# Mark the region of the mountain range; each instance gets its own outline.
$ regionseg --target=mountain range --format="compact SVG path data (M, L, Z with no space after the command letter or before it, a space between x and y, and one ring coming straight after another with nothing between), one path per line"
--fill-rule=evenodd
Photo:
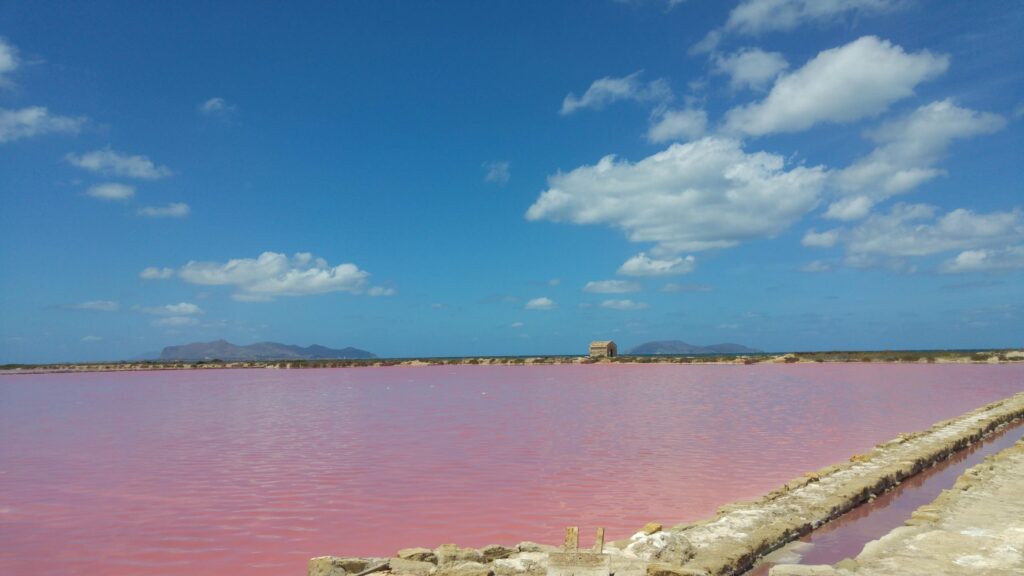
M210 342L201 342L165 347L159 355L159 360L169 361L176 360L194 361L218 359L228 361L297 360L332 359L364 359L377 358L374 353L351 347L333 349L318 345L303 347L272 342L263 342L246 345L236 345L222 339Z
M666 341L653 341L642 344L631 349L627 354L636 355L664 355L687 354L740 354L759 353L763 351L732 343L726 343L703 346L694 345L678 340L670 340Z

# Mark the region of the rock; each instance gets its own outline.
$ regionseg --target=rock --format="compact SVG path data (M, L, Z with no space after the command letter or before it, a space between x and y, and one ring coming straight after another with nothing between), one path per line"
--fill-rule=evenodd
M493 576L491 568L479 562L463 562L458 564L448 565L439 569L436 576Z
M646 535L650 535L663 530L662 524L658 523L651 522L646 524L641 528L640 532Z
M523 552L518 554L515 558L499 559L495 560L492 565L494 572L496 576L519 576L525 574L544 574L547 569L547 554L543 553Z
M535 543L529 541L525 541L518 544L515 548L520 552L546 552L544 553L556 552L561 550L556 546Z
M401 558L393 558L389 560L391 574L397 574L413 576L428 576L434 573L438 569L433 563L429 562L405 559Z
M347 570L340 564L342 558L330 556L316 557L309 560L308 565L308 576L346 576Z
M437 557L432 550L425 548L407 548L405 549L399 550L396 556L401 559L435 563L437 562Z
M662 531L647 535L638 533L631 538L632 542L626 549L627 552L641 559L680 566L693 556L693 548L689 540L677 533L673 532Z
M709 573L703 570L687 568L661 563L653 563L647 566L647 576L710 576Z
M483 547L480 551L482 553L485 562L491 562L495 560L507 558L512 555L515 550L499 545L494 544Z
M434 551L436 558L436 562L440 566L459 563L474 562L478 563L484 561L484 557L481 552L473 548L462 548L454 544L443 544Z

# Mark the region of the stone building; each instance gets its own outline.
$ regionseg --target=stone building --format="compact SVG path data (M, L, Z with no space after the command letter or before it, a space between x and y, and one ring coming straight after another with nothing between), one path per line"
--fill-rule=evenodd
M589 357L615 357L617 354L617 347L614 341L592 341L589 348Z

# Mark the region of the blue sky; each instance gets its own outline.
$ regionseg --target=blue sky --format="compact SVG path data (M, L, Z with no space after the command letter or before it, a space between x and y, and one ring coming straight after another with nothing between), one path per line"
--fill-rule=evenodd
M361 347L385 356L582 353L591 338L613 338L626 348L653 339L681 339L700 344L733 341L768 350L1017 347L1024 341L1024 177L1022 173L1024 98L1024 7L1017 1L828 0L506 2L140 3L58 3L0 1L0 362L121 359L176 343L218 339Z

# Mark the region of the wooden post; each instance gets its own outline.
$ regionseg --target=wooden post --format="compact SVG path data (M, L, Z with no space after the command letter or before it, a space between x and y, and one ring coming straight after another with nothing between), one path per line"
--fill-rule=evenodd
M566 552L575 552L578 548L578 527L574 526L566 528L564 548Z
M597 529L595 543L593 548L593 552L599 554L603 553L604 540L605 534L605 528L599 527Z

